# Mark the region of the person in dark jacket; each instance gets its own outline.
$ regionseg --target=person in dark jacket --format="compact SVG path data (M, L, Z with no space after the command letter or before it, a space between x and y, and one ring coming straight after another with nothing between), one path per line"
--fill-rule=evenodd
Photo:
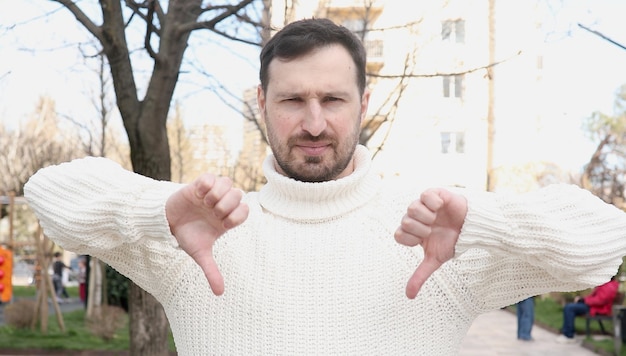
M557 342L564 343L575 343L574 332L574 324L576 316L584 315L588 313L592 316L597 315L610 315L613 303L618 293L619 283L614 275L607 283L595 287L590 295L583 297L577 296L572 303L566 304L563 310L563 323L561 331L563 333L557 338Z
M69 298L69 296L63 282L63 269L67 268L69 271L70 267L66 265L62 260L62 256L61 252L55 252L53 256L54 256L54 261L52 265L53 273L53 284L55 292L56 297L58 302L63 302L63 300Z

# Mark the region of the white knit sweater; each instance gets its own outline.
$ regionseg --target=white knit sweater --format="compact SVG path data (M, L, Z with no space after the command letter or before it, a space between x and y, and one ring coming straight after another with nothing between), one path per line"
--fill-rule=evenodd
M421 247L409 248L395 242L393 235L409 203L419 197L419 188L403 191L387 190L370 170L370 155L364 147L358 147L355 157L356 171L347 178L323 183L302 183L277 174L271 155L264 164L268 183L259 193L248 193L244 198L251 208L247 221L218 240L214 253L225 282L225 295L214 297L200 268L177 245L165 219L165 200L181 185L150 179L130 172L103 158L86 158L40 170L26 185L25 192L47 235L67 250L99 257L157 298L166 310L179 355L455 355L469 327L478 314L512 304L521 299L551 291L575 291L599 285L615 274L626 251L626 214L574 186L556 185L525 195L505 196L491 193L462 191L468 200L469 209L453 260L449 261L428 280L414 301L405 297L405 285L422 257Z

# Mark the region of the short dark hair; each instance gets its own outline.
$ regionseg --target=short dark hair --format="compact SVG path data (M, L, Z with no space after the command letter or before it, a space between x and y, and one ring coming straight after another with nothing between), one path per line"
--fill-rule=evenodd
M352 32L346 28L336 24L329 19L319 18L312 18L295 21L289 24L275 34L267 43L262 50L260 56L260 80L263 91L267 90L269 79L268 67L273 59L277 58L290 60L305 55L318 48L335 44L340 44L349 52L356 66L357 84L362 95L366 84L366 51L360 39Z

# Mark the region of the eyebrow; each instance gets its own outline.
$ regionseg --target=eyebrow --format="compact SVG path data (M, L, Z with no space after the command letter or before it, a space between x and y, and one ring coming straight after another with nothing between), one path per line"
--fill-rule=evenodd
M307 91L295 91L293 92L277 92L275 97L280 99L284 98L299 97L307 96L309 92ZM350 95L348 91L329 91L327 92L318 92L316 93L318 97L349 97Z

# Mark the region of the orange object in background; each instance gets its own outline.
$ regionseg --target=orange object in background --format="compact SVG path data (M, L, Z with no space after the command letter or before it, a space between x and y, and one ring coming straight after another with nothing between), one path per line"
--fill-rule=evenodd
M11 301L12 297L12 278L13 256L12 252L4 247L0 247L0 301L3 303L7 303Z

